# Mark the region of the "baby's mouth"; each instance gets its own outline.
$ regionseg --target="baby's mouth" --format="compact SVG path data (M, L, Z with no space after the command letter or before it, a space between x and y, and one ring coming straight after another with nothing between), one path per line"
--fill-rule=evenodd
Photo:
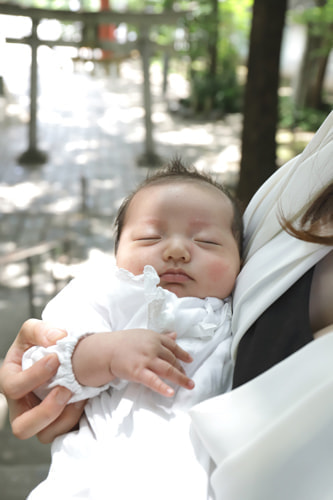
M167 283L183 283L188 281L192 281L192 279L186 272L181 269L170 269L163 272L160 276L160 280Z

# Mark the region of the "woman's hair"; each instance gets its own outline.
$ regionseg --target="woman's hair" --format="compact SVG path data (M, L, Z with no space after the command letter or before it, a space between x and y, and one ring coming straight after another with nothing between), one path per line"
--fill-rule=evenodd
M330 183L317 197L310 205L301 218L297 225L293 222L289 221L283 215L280 217L282 226L289 234L297 238L305 241L327 245L333 245L333 183Z
M129 205L135 194L145 187L153 185L183 181L189 180L193 180L199 183L207 183L217 188L229 198L233 206L234 216L232 224L232 231L239 248L240 255L242 255L243 229L243 223L241 209L238 200L232 196L230 192L223 185L216 181L208 173L199 172L194 166L185 166L180 158L176 157L163 167L149 174L146 178L122 203L117 213L115 221L115 252L117 252L120 236L123 228L126 215Z

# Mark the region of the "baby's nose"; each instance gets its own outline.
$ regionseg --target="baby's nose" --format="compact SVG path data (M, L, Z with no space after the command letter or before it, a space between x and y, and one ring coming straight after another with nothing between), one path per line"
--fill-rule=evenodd
M190 260L191 256L190 250L188 245L184 238L178 237L169 238L167 242L166 246L164 250L163 256L165 260L170 260L187 262Z

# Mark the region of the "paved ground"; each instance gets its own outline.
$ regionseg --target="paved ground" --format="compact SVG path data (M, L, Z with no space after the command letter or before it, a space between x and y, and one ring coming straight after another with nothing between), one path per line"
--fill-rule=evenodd
M47 163L38 167L21 167L15 159L27 149L28 133L26 122L28 114L28 99L19 84L23 79L12 80L6 102L0 98L0 256L14 250L75 233L74 254L76 261L83 261L98 256L98 250L112 254L112 219L122 199L147 172L147 167L137 167L137 159L144 151L143 141L144 137L141 78L139 61L123 62L120 77L112 70L110 75L105 75L100 68L95 75L81 71L73 73L70 64L60 66L49 64L40 69L39 126L39 147L50 155ZM160 72L155 68L152 72L154 101L153 105L155 130L156 151L164 160L178 153L201 168L213 171L220 178L233 185L238 175L240 116L232 116L214 122L194 121L168 112L168 104L173 103L175 97L185 95L184 81L171 75L168 99L162 97ZM49 449L32 439L22 443L11 435L3 403L0 399L0 479L2 500L22 500L30 490L46 474L49 458ZM29 317L26 270L22 262L0 269L0 313L1 317L0 360L4 355L23 321ZM36 274L37 306L41 307L53 291L53 285L46 271L49 264L47 258ZM86 197L82 198L82 176L87 180Z

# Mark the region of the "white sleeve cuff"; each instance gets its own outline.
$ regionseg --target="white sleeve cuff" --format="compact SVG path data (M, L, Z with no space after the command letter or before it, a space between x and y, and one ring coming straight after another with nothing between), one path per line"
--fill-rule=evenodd
M67 336L57 342L56 345L45 348L36 346L31 348L25 352L22 361L22 365L23 369L27 369L35 363L47 355L53 352L57 354L60 364L57 372L55 376L51 378L49 382L37 388L34 392L39 398L44 399L52 388L60 385L69 389L73 394L72 398L68 401L71 403L94 397L103 391L113 386L117 387L119 383L115 380L113 384L111 383L98 387L83 386L76 380L72 366L72 356L77 343L88 334L83 334L78 337Z

